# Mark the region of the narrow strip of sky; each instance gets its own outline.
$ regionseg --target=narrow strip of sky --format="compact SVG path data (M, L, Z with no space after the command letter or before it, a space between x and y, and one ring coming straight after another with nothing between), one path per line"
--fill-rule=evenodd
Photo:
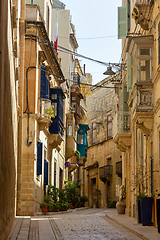
M97 1L89 0L60 0L66 5L66 9L69 10L72 17L72 22L75 26L76 32L76 36L79 44L78 53L103 62L119 62L121 55L121 40L118 40L117 34L118 30L118 22L117 18L118 8L122 4L122 0L116 0L112 1L108 0L101 0ZM86 64L86 72L92 73L93 81L93 85L105 78L105 74L104 76L103 73L106 69L106 67L88 60L82 59L79 58L83 68L83 64Z

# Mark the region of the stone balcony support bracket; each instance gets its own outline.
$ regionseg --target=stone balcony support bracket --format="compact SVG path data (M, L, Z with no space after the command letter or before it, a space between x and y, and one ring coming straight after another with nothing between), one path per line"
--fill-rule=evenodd
M124 152L128 149L127 148L131 146L131 133L123 134L125 133L121 134L123 133L117 133L114 139L115 144L116 142L117 147L120 151Z

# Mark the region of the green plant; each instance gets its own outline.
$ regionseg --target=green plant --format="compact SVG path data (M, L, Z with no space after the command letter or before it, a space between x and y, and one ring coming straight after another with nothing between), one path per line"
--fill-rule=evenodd
M66 193L65 189L58 189L58 192L59 202L66 202Z
M80 153L77 149L73 154L73 156L78 156L76 157L80 158Z
M73 204L73 206L75 206L77 201L79 200L77 199L79 196L78 191L77 189L79 188L78 184L75 184L77 183L71 181L67 181L66 184L64 191L65 191L66 199L68 202Z
M99 189L95 189L93 193L93 203L95 204L97 208L100 206L100 202L99 202L101 198L101 191Z
M122 189L122 191L120 201L125 201L126 199L126 188L123 184Z
M108 207L111 208L116 208L116 205L117 201L113 200L113 201L109 203Z
M143 194L145 193L140 192L139 193L136 197L137 197L137 201L141 200L142 199L147 197L147 195Z
M70 204L67 202L60 202L59 205L60 206L59 209L61 210L63 207L65 210L69 209Z
M82 196L80 196L80 202L84 202L88 201L88 197L84 195Z
M47 203L51 203L51 201L52 203L51 196L47 195L45 196L44 197L44 202Z
M49 205L49 203L44 202L40 204L40 208L42 209L44 207L48 207Z
M51 104L50 107L51 108L44 110L44 113L48 114L52 117L50 118L55 118L54 113L52 106Z
M59 189L54 186L53 186L50 184L48 184L48 194L51 198L54 203L56 203L58 201L58 197Z

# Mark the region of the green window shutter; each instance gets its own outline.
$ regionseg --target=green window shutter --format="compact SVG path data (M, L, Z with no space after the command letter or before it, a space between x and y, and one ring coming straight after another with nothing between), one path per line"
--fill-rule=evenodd
M130 0L127 0L126 3L126 15L127 25L126 23L127 27L127 32L131 31L130 30Z
M127 91L127 87L126 84L122 84L121 95L121 112L124 112L129 110L127 102L128 100L129 95Z
M127 92L133 91L132 90L133 76L133 58L128 52L127 55Z
M127 7L125 6L123 7L118 7L118 39L122 39L126 38L127 32Z

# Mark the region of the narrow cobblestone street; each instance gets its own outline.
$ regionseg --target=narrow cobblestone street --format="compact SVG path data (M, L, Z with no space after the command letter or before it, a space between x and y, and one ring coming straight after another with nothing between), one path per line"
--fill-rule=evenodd
M78 211L74 210L72 212L64 213L60 213L52 215L48 215L31 217L17 217L12 231L9 240L16 240L14 239L23 240L48 240L52 239L61 240L78 240L82 239L91 240L101 239L101 240L105 239L112 240L134 240L143 239L116 223L106 216L107 209L86 209Z

